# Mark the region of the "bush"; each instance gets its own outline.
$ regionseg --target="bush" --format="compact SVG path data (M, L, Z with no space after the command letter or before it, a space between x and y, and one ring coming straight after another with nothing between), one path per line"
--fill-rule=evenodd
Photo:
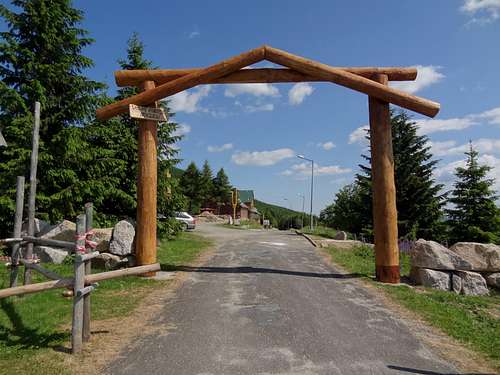
M182 223L174 218L167 218L165 219L157 221L157 236L160 238L164 238L169 239L176 236L180 232L182 231Z

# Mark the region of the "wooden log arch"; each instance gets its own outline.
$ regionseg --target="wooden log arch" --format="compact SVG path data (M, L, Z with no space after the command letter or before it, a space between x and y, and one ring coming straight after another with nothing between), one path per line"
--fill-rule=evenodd
M135 86L143 88L141 93L105 106L96 111L97 120L105 120L127 112L130 104L146 106L155 106L157 101L201 84L265 83L292 82L331 82L368 95L373 178L373 209L376 262L376 274L379 281L390 283L398 283L400 279L396 200L389 107L390 103L433 118L440 110L440 104L387 86L389 81L415 80L417 76L416 68L386 67L335 67L304 58L269 46L265 45L204 68L197 68L170 70L124 70L115 72L115 79L118 86ZM139 168L137 214L137 231L136 252L138 265L153 264L156 260L156 195L157 169L156 150L157 146L156 123L149 120L139 120ZM285 68L245 69L249 66L264 60L283 66Z

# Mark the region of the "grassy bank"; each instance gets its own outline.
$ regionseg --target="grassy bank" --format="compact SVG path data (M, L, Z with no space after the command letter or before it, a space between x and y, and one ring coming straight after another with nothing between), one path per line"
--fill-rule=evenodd
M337 234L337 230L327 227L320 226L316 226L311 231L310 227L303 227L301 231L306 234L310 235L314 237L319 237L323 238L334 239L336 234Z
M67 348L70 337L69 327L71 323L72 299L60 296L63 290L59 289L25 296L0 299L0 361L3 374L59 374L67 372L62 363L62 357L54 354ZM98 320L124 316L130 313L152 289L165 286L169 281L157 281L136 276L103 281L92 295L92 320ZM182 233L174 240L162 241L158 250L158 259L164 269L192 262L201 252L209 247L209 241L191 233ZM73 264L62 265L46 265L52 270L64 276L72 276ZM9 274L5 266L0 265L0 288L8 287ZM34 282L46 281L39 274L34 273Z
M232 229L238 229L242 230L251 229L262 229L262 225L259 223L254 221L246 220L242 220L239 225L223 224L224 227Z
M420 287L410 288L403 286L386 286L377 283L376 286L381 289L394 301L408 309L419 314L427 322L468 346L469 348L482 354L489 359L496 369L500 371L500 294L494 291L491 296L480 296L476 297L459 295ZM370 280L374 278L374 258L373 251L366 247L358 247L351 251L344 251L331 247L327 249L333 261L353 273L359 274ZM409 276L409 256L403 255L401 261L401 276Z

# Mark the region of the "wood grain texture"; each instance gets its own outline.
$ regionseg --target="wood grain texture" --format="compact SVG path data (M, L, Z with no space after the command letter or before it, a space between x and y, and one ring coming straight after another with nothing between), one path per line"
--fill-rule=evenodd
M236 71L225 76L200 82L204 84L266 83L307 82L329 81L312 75L304 74L295 70L286 68L259 68L257 69L244 69ZM139 86L145 81L149 80L153 81L158 85L163 84L192 73L200 71L202 68L193 68L189 69L169 69L133 70L123 70L115 71L114 75L116 84L121 87L128 86ZM417 75L417 68L393 67L337 67L335 68L368 78L372 78L374 74L387 74L390 81L411 81L416 79Z
M73 290L74 294L73 299L72 331L72 353L74 354L82 352L83 340L83 302L83 296L79 296L77 292L85 286L85 264L82 262L75 259L74 266L74 281ZM81 236L85 233L86 223L86 218L84 214L77 216L76 225L76 232L77 236ZM76 239L75 253L78 253L78 247L85 246L85 239Z
M157 222L157 149L158 145L157 134L157 122L150 120L139 120L138 135L138 175L137 198L137 222L135 246L136 261L138 265L144 265L156 263L157 241ZM142 88L146 92L154 90L155 84L151 81L145 81Z
M265 46L265 58L270 61L301 72L305 74L312 75L317 77L366 94L370 96L386 102L392 103L402 107L433 118L439 112L440 106L438 103L403 92L355 74L314 61L306 59L272 47Z
M376 272L378 280L382 282L393 283L399 283L399 260L396 193L394 174L394 166L391 125L390 120L389 103L369 96L369 111L371 155L373 202L373 212ZM377 75L375 78L379 84L386 85L388 80L387 75Z
M13 237L16 238L20 237L22 228L23 214L24 202L25 176L17 176L16 193L16 207L14 225ZM20 257L20 243L14 243L12 247L11 263L12 263L11 271L10 276L10 287L17 287L17 281L19 268L18 264Z
M86 342L90 340L91 332L91 292L83 296L83 332L82 334L83 342ZM85 209L86 225L85 232L88 233L93 229L93 203L85 203ZM89 259L84 262L85 268L85 275L91 275L91 259ZM86 252L87 254L91 253L92 249L86 246Z
M264 47L258 48L223 61L219 63L184 76L163 84L153 89L145 91L133 96L101 108L96 111L96 117L100 120L105 120L117 115L128 112L128 104L144 105L145 106L163 98L167 97L196 86L206 80L215 79L231 73L249 65L251 65L264 59Z

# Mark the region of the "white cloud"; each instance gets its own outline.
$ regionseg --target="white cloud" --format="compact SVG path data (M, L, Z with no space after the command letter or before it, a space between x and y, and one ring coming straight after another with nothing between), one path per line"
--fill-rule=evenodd
M490 23L500 18L500 0L464 0L463 4L460 9L464 12L473 17L469 22L469 24L473 23L484 24ZM477 14L480 17L476 17Z
M461 155L468 151L470 146L469 143L461 144L463 145L456 146L456 141L450 140L451 141L437 142L431 142L432 151L434 155L438 156L442 156ZM500 153L500 139L480 138L482 139L474 140L472 141L473 147L481 154L485 153L489 153L493 154Z
M293 175L294 173L294 172L288 169L280 173L280 175L287 176Z
M439 132L454 130L462 130L470 127L478 123L468 116L463 118L439 119L419 119L415 120L419 128L418 129L419 134L429 134Z
M171 108L174 112L181 112L192 113L197 112L203 110L199 105L200 100L205 97L209 94L210 90L210 86L202 86L191 92L187 91L183 91L179 93L172 96L169 104Z
M363 144L367 143L366 137L367 135L367 131L370 127L368 125L364 125L351 132L349 136L349 139L348 144L359 143Z
M456 143L456 141L452 140L448 141L436 142L428 142L431 147L431 151L434 156L442 156L447 155L450 149L455 147Z
M225 90L224 95L227 97L234 97L245 94L252 95L258 97L264 96L275 97L279 97L280 95L279 90L274 86L270 84L266 83L254 83L252 84L232 84Z
M352 171L350 168L342 168L336 165L330 166L321 166L315 163L314 166L314 173L316 176L323 175L333 175L337 174L348 173ZM311 164L303 162L304 163L294 164L290 169L291 171L301 175L311 175Z
M302 103L305 98L313 93L314 89L309 83L305 82L301 82L294 85L293 86L290 90L288 94L289 103L292 105L297 105Z
M213 152L211 153L218 152L222 152L228 150L233 149L233 144L231 143L227 143L220 146L213 146L209 145L207 148L208 152Z
M244 106L245 111L251 113L256 112L269 111L273 111L274 109L274 104L268 103L269 104L255 105L248 105Z
M322 143L318 143L317 145L318 147L323 149L327 151L332 149L337 146L331 141L327 141L329 142Z
M472 115L479 119L485 119L489 124L493 124L500 125L500 107L497 107L490 110L481 113L476 115Z
M232 155L232 160L235 164L240 165L267 166L273 165L285 159L290 158L295 156L295 152L289 148L283 148L270 151L257 151L251 152L245 151L241 152L237 152Z
M200 36L200 32L198 31L192 31L188 36L189 39L192 39L197 37Z
M414 67L416 67L418 72L417 77L415 81L402 81L400 82L396 81L389 83L393 87L413 94L425 88L442 80L445 76L438 71L442 68L438 66L426 66L418 65Z
M172 132L172 136L184 136L191 132L191 126L187 124L183 123L179 124L174 132Z

